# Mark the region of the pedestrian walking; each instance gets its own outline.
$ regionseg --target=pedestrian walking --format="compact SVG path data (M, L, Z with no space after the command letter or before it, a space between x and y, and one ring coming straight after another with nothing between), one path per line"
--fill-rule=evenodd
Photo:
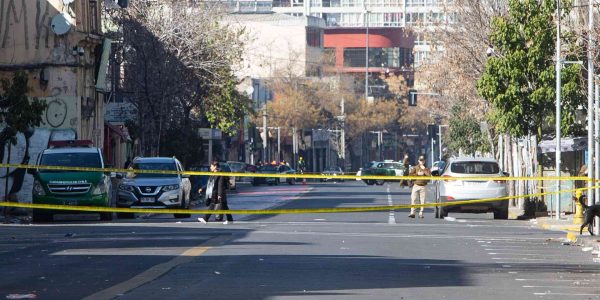
M206 191L205 203L208 207L208 210L229 210L227 202L227 194L226 196L227 183L226 182L230 179L226 176L210 176L207 184ZM219 163L215 161L211 163L210 168L210 172L219 172L220 168ZM213 214L209 213L204 216L205 217L198 218L198 221L205 224L209 221L210 217ZM226 219L222 224L227 224L233 222L233 218L231 214L226 214ZM218 215L215 220L219 221L219 216L222 221L222 215Z
M430 180L426 179L418 179L414 181L411 196L411 205L415 205L418 199L421 204L425 204L426 190L426 186ZM418 165L411 169L409 176L421 176L425 177L427 176L431 176L431 170L425 166L425 156L420 156L418 161ZM410 218L415 218L415 208L411 206ZM423 218L424 207L420 207L419 218Z

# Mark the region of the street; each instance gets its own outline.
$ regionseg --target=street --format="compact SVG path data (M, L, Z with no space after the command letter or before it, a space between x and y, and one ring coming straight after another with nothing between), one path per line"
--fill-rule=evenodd
M407 211L361 213L234 216L235 223L226 225L219 223L200 224L194 215L188 219L175 219L170 215L146 215L133 220L97 221L66 221L37 225L0 225L0 272L4 275L0 285L0 296L34 294L40 299L294 299L301 297L314 299L600 299L600 266L580 247L561 244L564 233L536 229L528 221L494 220L491 214L451 214L447 220L434 219L433 209L426 209L425 219L409 219ZM311 183L307 185L252 186L242 184L229 200L231 209L304 208L389 205L410 203L409 189L401 189L396 182L373 187L353 180L340 183Z

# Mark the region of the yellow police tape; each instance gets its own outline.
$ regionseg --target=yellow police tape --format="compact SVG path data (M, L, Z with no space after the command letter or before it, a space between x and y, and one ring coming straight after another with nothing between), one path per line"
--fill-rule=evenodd
M24 203L10 202L0 202L0 206L11 207L57 210L78 211L103 212L132 213L161 214L262 214L297 214L320 213L340 213L363 212L384 211L425 207L436 207L474 204L509 200L519 198L524 198L535 197L554 194L571 193L580 190L580 192L589 188L578 188L576 189L531 194L518 196L510 196L495 198L488 198L476 200L468 200L439 203L432 203L409 205L374 206L364 207L323 208L303 209L282 209L260 210L206 210L166 209L119 208L107 207L78 206ZM593 186L592 189L600 188L600 186Z
M492 181L490 180L505 181L531 180L538 181L553 181L558 180L565 181L569 180L586 181L595 181L587 177L564 176L528 177L450 177L428 176L379 176L371 175L367 176L345 175L332 175L310 174L306 173L300 174L277 174L255 173L217 172L185 171L153 170L126 169L112 168L94 168L88 167L31 165L19 164L0 164L0 168L46 169L47 170L74 171L99 172L132 173L169 174L181 174L197 176L209 176L213 175L244 177L286 178L291 178L300 179L304 178L309 179L329 179L333 178L340 179L396 180L430 180L434 181L443 180L459 180L482 181ZM600 182L600 179L595 180Z

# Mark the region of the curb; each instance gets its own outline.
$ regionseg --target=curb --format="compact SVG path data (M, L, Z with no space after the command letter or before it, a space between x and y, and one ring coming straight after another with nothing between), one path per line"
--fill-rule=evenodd
M562 221L550 220L544 220L547 218L539 218L537 219L533 219L537 222L531 222L536 226L540 228L545 230L556 231L561 231L566 233L565 240L571 243L583 246L584 247L591 247L595 250L600 250L600 237L595 236L591 236L587 234L587 227L584 227L584 234L582 235L579 234L580 228L581 225L571 224L572 220L567 219Z

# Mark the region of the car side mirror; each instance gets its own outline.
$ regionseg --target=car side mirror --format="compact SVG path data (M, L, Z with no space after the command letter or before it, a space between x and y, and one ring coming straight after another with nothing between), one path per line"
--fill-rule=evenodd
M38 173L37 169L29 168L28 170L27 168L27 173L31 175L36 175Z
M431 172L432 176L440 176L440 172L439 170L435 170Z
M502 172L503 175L507 177L510 177L510 173L508 172Z

